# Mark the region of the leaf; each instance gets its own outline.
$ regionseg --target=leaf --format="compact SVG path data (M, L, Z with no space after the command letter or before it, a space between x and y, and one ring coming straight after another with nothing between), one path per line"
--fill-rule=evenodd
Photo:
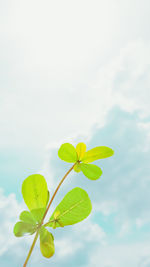
M111 148L103 146L98 146L100 147L96 147L90 150L85 153L83 158L82 161L84 163L89 163L94 161L100 159L106 158L111 156L115 153L114 152Z
M37 222L40 223L44 215L46 208L47 207L43 208L35 209L31 210L31 213Z
M37 227L34 225L20 221L16 223L14 227L14 230L13 231L15 236L18 237L24 236L24 235L28 233L28 234L32 235L36 231Z
M50 196L50 192L48 190L47 195L47 200L46 207L49 201Z
M44 257L49 258L53 256L55 252L54 241L53 235L46 229L43 227L41 227L40 232L40 248L41 252Z
M56 220L60 214L60 211L58 209L54 214L54 219Z
M79 167L79 166L78 162L74 167L75 168L73 168L76 173L77 171L77 173L81 171Z
M58 154L59 158L67 162L72 163L76 162L77 160L77 153L73 145L69 143L66 143L62 144L58 152Z
M88 178L92 180L95 180L99 178L102 174L102 170L97 166L93 164L89 164L81 163L80 166L79 166L84 175Z
M20 217L19 217L21 221L25 221L23 222L31 224L33 225L36 224L36 221L34 217L31 212L27 211L23 211L22 213L21 211Z
M76 151L78 156L78 160L82 160L82 159L84 156L86 149L86 145L83 143L78 143L76 147Z
M63 226L72 225L79 222L83 220L90 214L92 207L90 199L87 193L87 192L80 188L76 187L67 193L66 195L60 203L56 208L50 219L50 220L54 220L54 222L54 223L50 223L48 226L53 227L53 224L55 223L55 226L58 227ZM57 218L55 221L56 212L58 212L58 210L60 214L57 213Z
M38 174L35 174L30 176L25 179L22 185L22 194L25 202L29 209L29 210L46 207L47 203L48 195L47 184L44 177L42 175Z
M54 221L52 225L53 229L56 229L56 221ZM48 224L48 226L49 226L49 225Z

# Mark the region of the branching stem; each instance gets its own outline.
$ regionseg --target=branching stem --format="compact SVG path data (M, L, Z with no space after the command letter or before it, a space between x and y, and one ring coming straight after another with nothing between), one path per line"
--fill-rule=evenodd
M65 179L68 175L73 169L76 164L75 162L73 165L67 172L61 180L56 189L54 193L53 194L52 198L51 198L46 210L44 214L40 224L37 231L32 244L31 246L28 254L24 264L23 267L26 267L27 264L33 250L37 240L39 232L40 229L43 224L45 218L52 203L60 187L64 181ZM45 225L46 226L48 223L45 224Z

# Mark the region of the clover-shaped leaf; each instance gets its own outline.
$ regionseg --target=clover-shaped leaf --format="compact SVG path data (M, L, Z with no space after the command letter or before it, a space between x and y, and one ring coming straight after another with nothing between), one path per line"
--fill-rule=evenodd
M55 252L54 242L54 238L52 234L43 226L42 226L40 230L40 248L41 252L44 257L49 258L53 256Z
M33 174L25 179L22 185L22 194L25 202L29 209L30 210L42 208L46 207L49 195L47 187L47 184L45 179L42 175L38 174Z
M31 212L27 211L23 211L22 213L21 211L20 217L19 217L21 221L25 222L26 223L32 224L36 224L36 222L37 222L35 218L32 214Z
M64 143L66 144L62 144L58 152L58 156L63 160L70 163L73 163L77 161L77 153L73 145L69 143Z
M92 207L90 199L86 191L80 188L76 187L67 193L66 195L60 203L56 208L51 217L50 220L51 221L48 226L55 228L57 227L61 227L69 225L72 225L79 222L83 220L90 214Z
M58 152L58 156L63 160L69 162L76 163L74 167L74 171L77 172L78 172L82 171L84 175L88 178L92 180L95 180L99 178L102 174L102 169L97 166L92 164L88 164L94 161L112 156L114 153L114 152L111 148L104 146L102 146L96 147L86 152L86 145L83 143L78 143L75 150L74 146L68 143L64 143L60 148Z
M79 168L83 173L86 177L92 180L96 180L97 179L102 175L102 171L101 168L100 168L97 166L93 164L89 164L81 163L79 166Z
M96 147L86 152L85 153L82 159L82 162L86 163L90 163L99 159L101 159L109 157L113 155L114 153L114 152L111 148L103 146L98 146L100 147Z
M22 221L20 221L16 223L13 230L15 236L18 237L24 236L25 234L29 234L31 235L36 232L37 226L34 224L27 223Z
M79 162L80 161L82 161L82 157L83 158L86 151L86 145L83 143L78 143L76 147L76 150Z

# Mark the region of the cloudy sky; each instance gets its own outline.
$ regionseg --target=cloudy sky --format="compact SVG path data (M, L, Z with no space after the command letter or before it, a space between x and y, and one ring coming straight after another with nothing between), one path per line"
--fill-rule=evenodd
M71 165L60 161L56 153L62 143L69 142L75 145L81 141L86 143L88 149L97 146L105 145L115 149L115 156L96 162L103 170L102 178L96 181L90 181L81 174L72 173L63 186L53 204L54 208L65 194L74 187L78 186L84 188L88 192L93 204L92 214L83 222L74 226L61 229L54 230L56 252L53 258L47 260L41 256L38 243L29 262L29 266L78 267L150 267L150 192L150 169L149 165L150 153L150 38L149 30L150 20L150 0L113 0L85 0L44 1L36 0L6 0L0 2L0 178L0 266L10 267L22 266L34 236L23 238L14 238L13 233L13 226L18 219L20 211L26 208L21 195L21 183L29 174L40 173L45 175L51 195L59 180Z

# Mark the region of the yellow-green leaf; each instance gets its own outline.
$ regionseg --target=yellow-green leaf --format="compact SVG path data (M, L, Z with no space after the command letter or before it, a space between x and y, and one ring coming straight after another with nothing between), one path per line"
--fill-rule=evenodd
M47 207L43 208L35 209L31 210L31 213L37 222L40 223L44 215L46 208Z
M60 203L56 208L50 219L51 220L55 222L51 222L48 226L55 228L69 225L72 225L79 222L83 220L90 214L92 207L90 199L86 191L78 187L73 189L69 192L66 195ZM56 219L56 215L57 213L57 217ZM58 212L58 213L55 212L59 211Z
M47 195L47 201L46 206L48 204L50 196L50 192L48 190Z
M36 224L36 220L32 214L31 212L27 211L23 211L22 213L21 211L20 218L19 216L20 220L33 225L34 224Z
M77 173L81 171L79 167L79 166L78 162L74 167L75 168L73 168L76 173L77 171Z
M58 156L61 157L59 158L67 162L71 163L75 163L77 160L77 153L73 145L69 143L65 143L63 144L62 144L58 152Z
M54 214L54 218L56 221L59 215L60 215L60 211L58 209Z
M22 185L22 194L25 202L29 209L30 210L35 209L42 208L46 207L47 203L48 195L47 184L44 177L42 175L38 174L35 174L30 176L25 179Z
M78 156L78 160L82 160L82 159L84 156L86 149L86 145L83 143L78 143L76 147L76 151Z
M102 174L102 170L97 166L93 164L89 164L81 163L80 166L79 166L84 175L88 178L92 180L95 180L99 178Z
M18 237L25 236L23 235L28 234L33 235L31 234L35 233L36 229L37 229L36 225L31 225L33 224L26 223L22 221L20 221L16 223L13 230L15 236Z
M106 158L111 156L115 153L114 152L111 148L103 146L98 146L100 147L96 147L90 150L85 153L83 159L82 157L82 162L85 163L89 163L94 161L100 159Z
M41 252L44 257L49 258L53 256L55 252L54 241L53 235L46 229L43 227L41 227L40 232L40 248Z

